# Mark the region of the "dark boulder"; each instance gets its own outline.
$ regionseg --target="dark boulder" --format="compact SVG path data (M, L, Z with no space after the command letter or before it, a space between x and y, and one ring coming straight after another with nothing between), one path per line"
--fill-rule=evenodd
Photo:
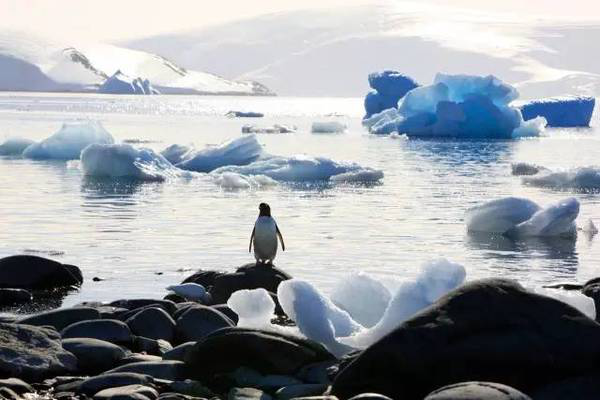
M163 310L159 308L150 307L143 310L130 317L126 321L132 332L137 335L152 339L161 339L171 342L174 336L176 324L169 314Z
M17 255L0 259L0 288L14 288L38 290L44 290L65 287L78 286L82 284L83 280L82 274L78 267L64 264L48 259L36 256L26 255Z
M160 339L157 340L143 337L141 336L134 336L132 347L133 350L140 352L144 352L148 354L162 357L162 355L169 351L173 349L172 345L168 342L164 340Z
M120 360L119 366L129 364L140 362L159 361L163 360L163 358L159 356L155 355L148 354L142 353L132 353Z
M126 356L126 352L120 346L101 340L89 338L72 338L62 340L63 347L77 357L78 363L78 371L93 374L108 370L118 365L120 360Z
M159 361L139 362L120 366L107 372L108 373L114 373L129 372L148 375L156 379L161 379L173 381L184 380L189 378L188 370L185 363L180 361L164 360Z
M158 397L158 392L152 387L136 384L105 389L99 392L94 395L94 400L156 400Z
M570 306L557 300L527 291L514 281L502 279L488 279L468 283L449 293L367 349L336 376L332 394L345 399L364 392L375 392L399 399L421 399L433 390L455 382L488 381L505 384L527 393L538 386L566 377L587 372L595 368L600 361L600 325Z
M101 320L93 320L81 321L70 325L63 329L61 333L63 339L72 338L92 338L107 341L113 343L126 345L132 343L133 336L127 324L118 320L103 319Z
M47 377L68 373L76 370L77 360L75 356L67 351L62 347L59 334L54 329L27 325L2 323L0 327L0 377L13 377L23 379L27 381L37 381Z
M110 306L125 308L129 310L134 310L142 307L153 306L157 306L164 309L171 315L175 312L176 308L176 304L172 301L161 299L121 299L109 303Z
M534 400L586 400L599 398L600 394L600 372L596 371L595 372L581 376L574 377L551 383L538 389L531 393Z
M487 382L466 382L449 385L436 390L428 395L424 400L531 400L531 398L523 393L511 387L497 383Z
M182 344L165 353L162 358L165 360L171 360L184 361L186 353L195 345L195 342L191 341Z
M6 387L10 389L16 393L20 395L20 394L34 392L34 389L28 384L20 379L16 378L9 378L7 379L0 379L0 387Z
M234 324L237 324L239 319L238 315L226 304L217 304L210 306L214 309L222 313L228 317Z
M194 376L201 380L208 376L223 373L230 373L242 366L256 370L263 374L277 374L288 375L293 374L299 370L305 365L333 358L322 346L308 340L265 331L239 328L227 328L216 331L194 345L186 354L185 361Z
M190 308L186 311L177 319L176 334L178 343L184 343L190 341L197 341L205 337L209 334L219 329L234 326L234 323L222 313L208 306L197 305Z
M102 390L109 388L138 384L148 386L152 386L154 381L152 377L150 376L137 373L125 372L119 373L107 373L86 379L78 384L76 391L87 395L92 396Z
M18 289L0 288L0 307L12 306L31 302L33 298L31 293L24 289Z
M183 280L182 284L183 283L196 283L201 285L208 289L213 286L216 278L226 274L225 272L216 271L210 270L202 271L204 270L200 270Z
M100 312L94 308L86 307L76 307L72 308L68 308L48 311L28 316L19 320L19 323L38 326L51 326L59 331L74 323L86 320L93 320L100 319Z

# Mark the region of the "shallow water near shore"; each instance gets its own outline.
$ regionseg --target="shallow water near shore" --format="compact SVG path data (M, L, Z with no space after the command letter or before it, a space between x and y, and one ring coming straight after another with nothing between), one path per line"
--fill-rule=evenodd
M589 218L600 223L600 192L576 193L522 186L519 178L511 175L510 163L523 161L554 169L597 165L600 142L597 113L590 129L548 129L543 137L511 141L448 141L406 140L368 135L361 126L362 99L159 96L147 97L56 94L0 94L0 142L15 135L40 141L58 130L63 122L86 118L97 120L119 141L128 140L159 151L172 144L194 144L199 148L239 136L243 124L266 126L276 124L297 125L298 133L257 135L268 153L290 156L301 153L354 162L384 171L382 184L365 185L282 184L264 189L223 190L207 179L176 179L158 183L142 183L84 178L75 163L0 158L0 255L33 254L80 266L86 279L82 289L65 297L64 306L88 300L106 301L129 297L163 297L166 286L178 282L199 268L231 270L254 259L246 250L259 202L269 202L286 240L286 252L279 252L275 263L295 277L306 279L327 293L340 278L353 271L367 271L392 285L415 276L422 261L440 256L465 265L468 279L495 276L514 278L530 286L567 281L584 281L600 274L600 236L590 237L580 232L577 239L534 239L516 242L500 237L467 235L463 212L474 205L503 196L522 196L545 205L573 195L582 203L577 225L583 226ZM349 126L347 133L330 135L309 133L312 121L341 121ZM223 115L230 110L263 112L266 118L228 118ZM93 283L92 277L99 277L105 280Z

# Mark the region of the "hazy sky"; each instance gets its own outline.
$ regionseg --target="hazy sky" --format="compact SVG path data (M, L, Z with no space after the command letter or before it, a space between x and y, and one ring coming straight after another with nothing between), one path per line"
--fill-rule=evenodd
M116 41L197 28L228 21L262 14L308 8L338 7L348 5L368 3L369 0L179 0L158 1L132 0L0 0L0 29L10 29L23 30L56 37L75 37L82 39L96 41ZM504 0L500 1L486 0L419 0L425 2L472 8L485 11L499 12L523 13L560 18L566 17L600 19L600 2L592 0ZM395 3L403 3L399 0Z

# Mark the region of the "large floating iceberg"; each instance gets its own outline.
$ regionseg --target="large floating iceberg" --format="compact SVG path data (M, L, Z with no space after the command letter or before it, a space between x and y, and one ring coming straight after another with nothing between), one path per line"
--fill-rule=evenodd
M94 121L84 121L82 122L76 122L64 123L60 130L46 139L40 142L32 144L25 149L22 154L24 158L39 159L51 159L70 160L79 159L81 153L84 148L92 144L113 144L114 140L111 134L103 128L100 122Z
M369 118L373 115L390 108L397 108L399 100L408 92L419 85L409 77L403 75L396 71L384 71L369 74L368 80L370 86L373 90L367 94L364 101L364 105L366 113L365 118Z
M3 142L0 146L0 156L20 156L26 148L35 143L34 141L29 139L23 138L10 138Z
M467 210L466 215L466 223L469 232L476 232L500 234L515 238L528 237L547 237L562 236L571 237L576 234L575 220L579 213L580 204L576 198L568 198L542 209L541 207L531 200L513 197L501 198L503 199L494 200Z
M548 169L531 165L530 164L520 163L522 166L529 165L531 173L527 174L521 178L523 184L536 187L544 187L562 190L595 190L600 189L600 168L596 167L582 167L561 171L552 171ZM533 169L537 167L537 171Z
M144 148L135 148L128 144L92 144L84 149L81 155L81 168L85 176L108 178L122 178L147 181L163 181L169 177L173 177L178 176L181 171L176 168L166 159L161 155L154 152L153 150Z
M509 104L519 96L516 89L492 76L482 77L477 76L437 74L434 83L428 86L418 87L410 91L402 98L397 109L387 109L363 121L372 134L388 134L394 132L419 137L450 137L472 139L505 139L538 135L545 127L545 120L540 117L527 121L523 120L520 110Z
M567 96L563 97L556 97L541 99L530 101L520 106L524 120L530 120L539 117L544 117L547 122L547 126L556 127L588 127L590 123L593 113L595 104L595 98L582 96Z
M132 78L124 74L119 70L118 70L98 87L98 93L111 94L124 94L147 95L160 94L160 92L152 87L148 79L136 78Z

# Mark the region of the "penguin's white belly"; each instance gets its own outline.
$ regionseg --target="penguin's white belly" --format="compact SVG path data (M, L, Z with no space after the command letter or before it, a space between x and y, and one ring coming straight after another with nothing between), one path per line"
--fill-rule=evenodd
M256 260L273 260L276 256L278 245L276 224L272 217L259 217L256 222L255 226L254 241L254 252Z

